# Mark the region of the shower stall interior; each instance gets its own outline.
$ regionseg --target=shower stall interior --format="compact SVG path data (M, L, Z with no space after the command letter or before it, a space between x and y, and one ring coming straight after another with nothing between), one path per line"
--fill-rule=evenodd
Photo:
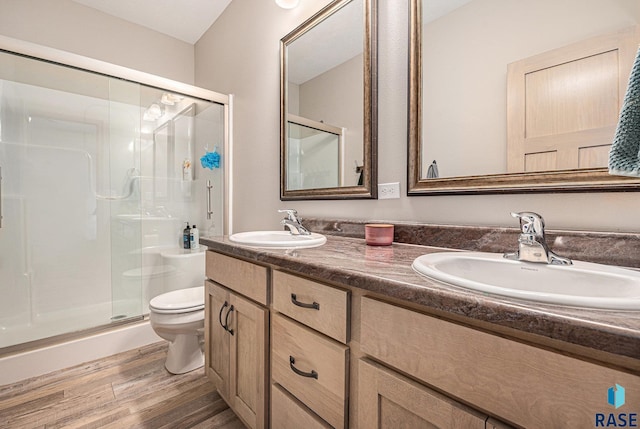
M162 254L182 251L182 231L186 223L196 224L202 235L220 235L224 233L224 169L227 144L228 97L182 84L159 86L5 51L0 53L0 354L16 351L83 332L141 319L147 312L149 298L175 286L181 275ZM220 165L203 168L199 158L208 152L220 155Z

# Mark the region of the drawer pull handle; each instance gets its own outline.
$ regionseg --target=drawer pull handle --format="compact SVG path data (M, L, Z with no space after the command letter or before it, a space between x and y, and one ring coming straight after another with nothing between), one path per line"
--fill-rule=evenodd
M318 374L317 372L313 370L310 372L305 372L298 369L294 366L295 362L295 358L292 356L290 356L290 367L294 373L303 377L318 379Z
M291 296L291 301L294 305L305 308L314 309L319 310L319 305L316 301L310 304L304 303L297 301L297 295L292 293Z
M232 304L227 312L225 319L225 329L232 335L234 335L234 333L233 329L230 329L228 328L229 324L229 317L231 313L232 312L234 311L234 307Z
M227 326L224 325L222 321L222 314L224 310L228 305L228 303L226 300L220 310L219 315L219 322L222 327L226 330L227 330Z

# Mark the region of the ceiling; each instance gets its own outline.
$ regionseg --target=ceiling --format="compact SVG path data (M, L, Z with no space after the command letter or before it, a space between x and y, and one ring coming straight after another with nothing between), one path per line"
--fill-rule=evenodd
M72 0L78 3L93 8L105 13L168 35L191 44L195 44L205 32L221 14L232 0L86 0Z
M194 45L205 32L222 13L232 0L73 0L73 1L127 21L149 28ZM454 9L467 3L472 0L432 0L424 4L423 17L425 23L444 15Z

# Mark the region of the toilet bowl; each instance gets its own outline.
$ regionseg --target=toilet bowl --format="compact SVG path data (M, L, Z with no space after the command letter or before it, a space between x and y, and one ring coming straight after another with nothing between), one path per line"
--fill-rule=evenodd
M204 338L204 286L176 290L159 295L150 300L149 307L150 323L156 334L170 343L165 364L166 369L172 374L182 374L204 366L203 342Z
M165 276L161 294L154 297L149 301L149 311L150 323L157 335L170 342L165 366L170 373L180 374L194 370L204 365L203 343L204 335L204 295L205 261L206 247L202 246L198 251L186 251L180 248L166 249L161 254L161 266L172 267L171 276Z

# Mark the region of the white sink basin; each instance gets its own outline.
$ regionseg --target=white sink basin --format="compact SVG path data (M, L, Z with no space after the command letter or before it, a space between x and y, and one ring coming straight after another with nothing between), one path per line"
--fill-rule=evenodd
M548 303L580 307L626 310L640 310L640 272L611 266L578 261L573 261L573 265L552 265L524 262L506 259L500 254L476 252L444 252L423 255L415 259L412 266L415 271L431 278L462 287L488 293Z
M307 248L321 246L326 242L326 237L320 234L314 233L310 235L293 235L288 231L251 231L233 234L228 238L233 242L244 245L256 247L281 248Z

